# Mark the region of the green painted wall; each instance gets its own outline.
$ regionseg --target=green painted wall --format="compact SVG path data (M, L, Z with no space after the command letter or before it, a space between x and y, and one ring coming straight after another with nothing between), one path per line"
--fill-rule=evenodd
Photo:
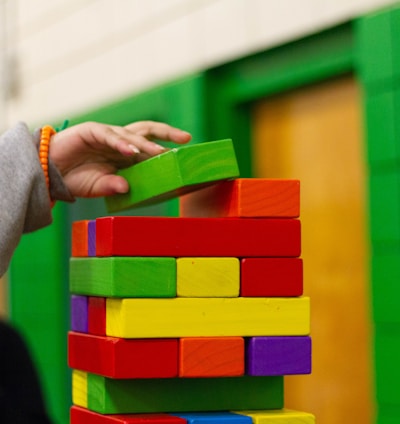
M65 405L71 400L71 387L68 368L64 365L67 361L66 346L66 328L68 328L68 301L67 260L69 253L66 221L67 217L65 205L59 204L54 209L53 213L54 221L53 225L40 231L23 236L13 258L8 275L9 285L9 299L11 320L24 336L31 351L39 373L50 411L57 423L68 423L68 412Z

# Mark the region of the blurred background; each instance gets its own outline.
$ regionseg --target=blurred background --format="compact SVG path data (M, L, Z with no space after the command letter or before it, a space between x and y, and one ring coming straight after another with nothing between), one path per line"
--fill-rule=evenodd
M285 378L285 406L314 413L318 423L400 423L399 367L400 341L399 311L400 245L400 2L379 0L171 0L0 0L0 131L4 131L22 119L33 129L49 123L59 127L66 118L73 124L87 119L123 125L135 120L150 119L168 122L193 133L193 143L226 138L233 138L242 177L296 178L301 180L301 212L305 294L311 296L313 352L313 375ZM66 335L69 325L68 260L70 253L70 226L74 220L95 218L106 214L102 199L56 205L53 225L43 231L25 236L1 285L1 315L10 320L23 332L39 369L48 405L56 423L67 423L72 394L66 355ZM138 211L134 214L177 215L176 200Z

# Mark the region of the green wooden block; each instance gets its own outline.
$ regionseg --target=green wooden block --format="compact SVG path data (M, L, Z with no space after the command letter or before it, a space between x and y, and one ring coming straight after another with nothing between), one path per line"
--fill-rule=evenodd
M101 258L94 257L90 258L70 258L70 293L77 294L107 297L176 297L176 259L169 257L113 257Z
M182 195L220 180L238 177L239 171L232 141L231 139L190 145L174 148L164 153L141 162L129 168L118 171L118 175L124 176L129 183L130 189L129 193L110 196L105 199L108 212L112 213L131 208L161 202Z
M157 379L111 379L92 374L87 374L87 408L103 414L164 412L193 411L222 411L226 410L279 409L283 408L283 377L256 377L248 376L224 378L179 378Z

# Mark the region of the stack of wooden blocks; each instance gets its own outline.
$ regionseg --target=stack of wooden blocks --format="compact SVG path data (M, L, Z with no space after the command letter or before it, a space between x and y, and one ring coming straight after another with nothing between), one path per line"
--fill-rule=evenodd
M300 193L299 180L238 179L238 169L231 139L172 149L121 172L132 185L131 193L107 199L110 212L180 196L180 217L138 217L116 216L99 218L94 221L78 221L73 224L72 257L70 262L71 330L68 335L68 362L73 371L73 405L71 409L71 424L123 423L128 424L228 424L315 423L313 414L284 409L284 375L309 374L311 369L310 307L308 298L303 295L303 268L300 256L301 240L299 215Z

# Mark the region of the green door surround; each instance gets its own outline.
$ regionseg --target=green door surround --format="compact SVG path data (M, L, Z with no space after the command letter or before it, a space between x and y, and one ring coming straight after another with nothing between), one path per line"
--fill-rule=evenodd
M250 116L252 103L258 99L345 74L353 74L359 82L363 96L370 222L372 317L375 329L374 345L377 410L377 423L398 423L400 415L400 401L397 387L400 380L400 367L393 366L400 353L399 279L400 274L400 64L400 6L393 6L317 34L186 77L103 107L72 119L71 124L91 120L123 125L131 121L148 119L164 121L192 132L194 143L231 137L234 141L242 178L252 176L250 148L251 132ZM39 232L24 236L12 262L9 275L11 320L21 329L31 347L41 374L50 409L57 423L67 423L71 396L70 373L67 367L66 346L66 334L69 324L68 267L71 222L80 219L90 219L107 214L101 200L80 200L72 205L58 204L54 211L54 222L52 226ZM137 214L176 215L178 203L171 201L157 207L138 210Z

